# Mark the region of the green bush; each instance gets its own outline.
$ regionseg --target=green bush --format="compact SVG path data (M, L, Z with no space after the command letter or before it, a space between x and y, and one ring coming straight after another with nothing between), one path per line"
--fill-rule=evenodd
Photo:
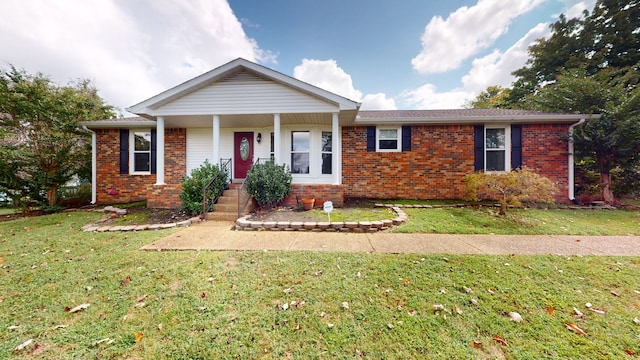
M263 164L255 164L248 173L246 181L247 188L247 192L252 195L260 206L269 205L274 205L281 201L290 194L292 178L290 170L287 165L276 165L273 161L269 161Z
M212 200L223 191L226 184L226 176L222 173L217 165L212 165L206 160L199 168L192 170L190 175L182 180L182 191L180 195L180 199L182 203L182 209L187 211L193 215L202 213L203 193L203 189L215 176L216 180L207 191L207 199Z

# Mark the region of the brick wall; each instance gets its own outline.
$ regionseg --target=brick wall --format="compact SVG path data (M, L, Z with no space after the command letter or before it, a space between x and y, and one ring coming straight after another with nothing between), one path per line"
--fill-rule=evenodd
M464 197L465 187L462 177L466 174L474 171L474 142L472 125L421 125L412 127L412 142L411 151L403 152L385 152L366 151L366 127L343 127L343 181L345 198L402 199L460 199ZM567 178L568 174L567 145L568 124L536 124L523 126L522 133L523 150L522 155L523 164L557 183L559 190L556 196L557 202L567 202Z
M464 184L461 177L473 170L473 125L456 125L428 126L412 126L412 150L403 152L378 152L366 150L366 127L344 127L342 132L344 194L346 198L367 198L390 199L398 198L411 199L458 199L464 196Z
M556 202L563 203L568 203L568 132L570 124L528 124L522 126L522 154L523 164L535 171L535 172L548 178L555 182L559 190L555 197Z
M181 176L185 175L186 163L186 129L165 129L165 136L165 186L155 186L156 174L142 175L119 174L119 129L96 129L97 146L97 204L127 203L127 202L148 200L148 207L167 208L177 208L181 205L179 199Z
M343 186L339 185L313 184L292 184L292 191L291 195L284 199L283 204L287 206L296 207L298 199L301 205L302 198L315 198L315 207L322 207L325 201L331 201L335 207L341 207L344 203L344 195Z

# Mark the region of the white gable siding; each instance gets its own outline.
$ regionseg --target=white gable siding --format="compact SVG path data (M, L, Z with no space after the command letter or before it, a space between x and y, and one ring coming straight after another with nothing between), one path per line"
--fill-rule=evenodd
M296 113L319 112L339 112L338 106L272 81L261 78L247 72L240 72L226 79L195 91L155 109L154 114L159 116L164 115L247 114Z

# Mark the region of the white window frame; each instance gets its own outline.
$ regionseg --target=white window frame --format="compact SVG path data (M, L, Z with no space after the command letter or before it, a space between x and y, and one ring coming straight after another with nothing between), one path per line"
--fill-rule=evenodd
M312 164L313 140L313 134L311 130L293 130L290 132L291 146L289 147L290 151L289 161L291 162L290 166L292 170L292 174L299 175L309 175L313 173ZM308 172L304 173L293 173L293 154L307 154L308 158ZM304 150L293 150L293 133L308 133L308 149Z
M129 174L142 175L151 174L151 164L152 160L151 156L151 129L131 129L129 132ZM149 139L150 145L148 151L135 151L135 133L149 133ZM149 171L135 171L135 153L149 153Z
M376 127L376 151L379 152L400 152L402 148L402 127ZM380 147L380 143L381 139L380 134L382 130L396 130L397 138L397 147L394 149L381 149Z
M511 126L502 124L490 124L484 126L483 141L484 171L490 173L494 173L509 172L511 169ZM487 149L486 144L486 137L488 129L504 129L505 133L505 138L504 149ZM504 170L487 170L487 151L504 151L505 154L504 159L505 159Z

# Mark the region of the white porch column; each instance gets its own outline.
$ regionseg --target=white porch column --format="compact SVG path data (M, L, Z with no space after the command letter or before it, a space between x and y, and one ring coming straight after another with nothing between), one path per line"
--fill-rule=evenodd
M157 117L156 140L156 185L164 185L165 183L165 143L165 121L163 116Z
M333 184L338 186L341 182L341 160L340 137L340 133L339 118L338 113L333 113L332 116L332 170Z
M218 115L213 115L213 123L212 127L213 131L213 147L211 163L214 165L220 165L220 119Z
M280 164L282 163L281 154L281 147L280 124L280 114L274 114L274 163L276 164Z

